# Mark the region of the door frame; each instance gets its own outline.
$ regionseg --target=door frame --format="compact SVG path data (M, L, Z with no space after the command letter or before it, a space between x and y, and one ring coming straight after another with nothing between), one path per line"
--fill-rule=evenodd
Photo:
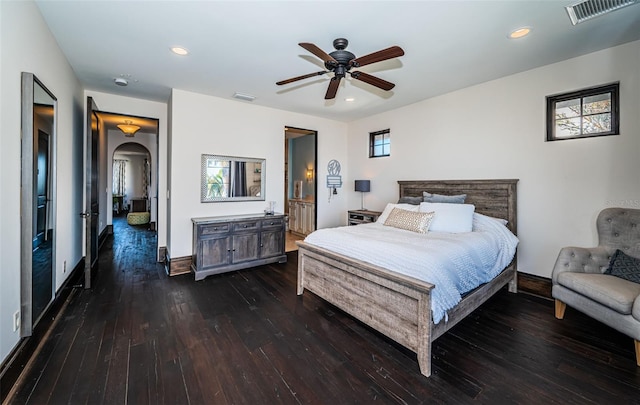
M118 116L123 120L130 119L141 119L146 121L155 123L155 131L153 134L155 151L152 151L149 146L134 137L130 138L114 147L108 140L106 143L106 161L104 166L106 171L107 187L107 194L106 199L107 205L106 209L109 211L110 202L113 196L112 191L113 155L117 149L126 143L132 143L137 144L146 149L150 158L151 166L151 178L150 180L151 184L155 183L155 193L148 195L150 213L155 211L155 217L152 216L152 220L155 219L152 230L157 233L160 220L158 193L160 192L160 159L159 155L160 151L160 146L159 142L160 134L160 119L139 115L100 110L96 112L102 120L106 120L105 116ZM113 215L110 222L108 213L105 218L106 223L113 231ZM159 243L156 238L156 259L158 260ZM109 131L109 125L105 124L104 133Z
M287 166L286 170L288 171L292 163L288 159L288 148L289 140L296 137L289 137L287 133L288 130L309 132L301 136L314 135L314 155L313 174L314 206L314 229L317 229L318 203L318 131L314 130L290 126L285 126L285 161L287 162ZM287 171L283 180L285 182L284 186L285 192L285 200L284 198L285 209L288 210L289 181Z

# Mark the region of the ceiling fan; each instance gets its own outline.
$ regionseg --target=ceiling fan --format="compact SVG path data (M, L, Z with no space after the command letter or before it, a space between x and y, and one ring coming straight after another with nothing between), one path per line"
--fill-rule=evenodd
M386 91L393 89L396 85L389 82L361 71L350 71L351 69L390 59L404 55L404 51L399 46L394 46L360 57L356 58L354 54L346 50L348 44L348 40L343 38L338 38L333 41L334 51L328 54L312 43L299 43L299 45L324 61L327 71L321 71L300 76L277 82L276 85L282 85L316 76L322 75L333 71L334 75L330 82L324 99L331 99L335 98L341 79L345 77L348 72L353 79L360 80Z

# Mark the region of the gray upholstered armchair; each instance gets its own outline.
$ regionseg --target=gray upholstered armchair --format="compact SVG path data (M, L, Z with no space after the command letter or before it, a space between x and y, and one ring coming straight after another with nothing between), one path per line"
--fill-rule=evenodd
M592 248L566 247L561 249L552 273L552 295L555 300L555 317L563 320L566 304L633 338L635 344L636 362L640 367L640 284L608 274L603 274L608 267L610 259L617 249L632 257L640 258L640 209L606 208L599 213L596 224L599 240L599 246Z

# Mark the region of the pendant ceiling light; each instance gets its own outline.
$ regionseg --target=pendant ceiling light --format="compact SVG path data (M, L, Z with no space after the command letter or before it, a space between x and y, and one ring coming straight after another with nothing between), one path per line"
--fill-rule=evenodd
M133 137L136 132L141 128L137 125L133 125L131 120L125 120L125 122L126 123L117 125L118 128L128 137Z

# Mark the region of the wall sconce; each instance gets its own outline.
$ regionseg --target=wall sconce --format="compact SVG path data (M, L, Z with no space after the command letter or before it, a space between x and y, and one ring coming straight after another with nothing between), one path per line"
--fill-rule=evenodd
M307 182L312 182L313 180L313 169L307 169L306 172L306 178Z
M137 125L133 125L131 120L125 120L125 124L118 124L117 127L128 137L133 137L136 132L141 128Z
M360 191L361 193L361 210L365 210L364 205L364 193L366 192L370 192L370 180L355 180L355 191Z

